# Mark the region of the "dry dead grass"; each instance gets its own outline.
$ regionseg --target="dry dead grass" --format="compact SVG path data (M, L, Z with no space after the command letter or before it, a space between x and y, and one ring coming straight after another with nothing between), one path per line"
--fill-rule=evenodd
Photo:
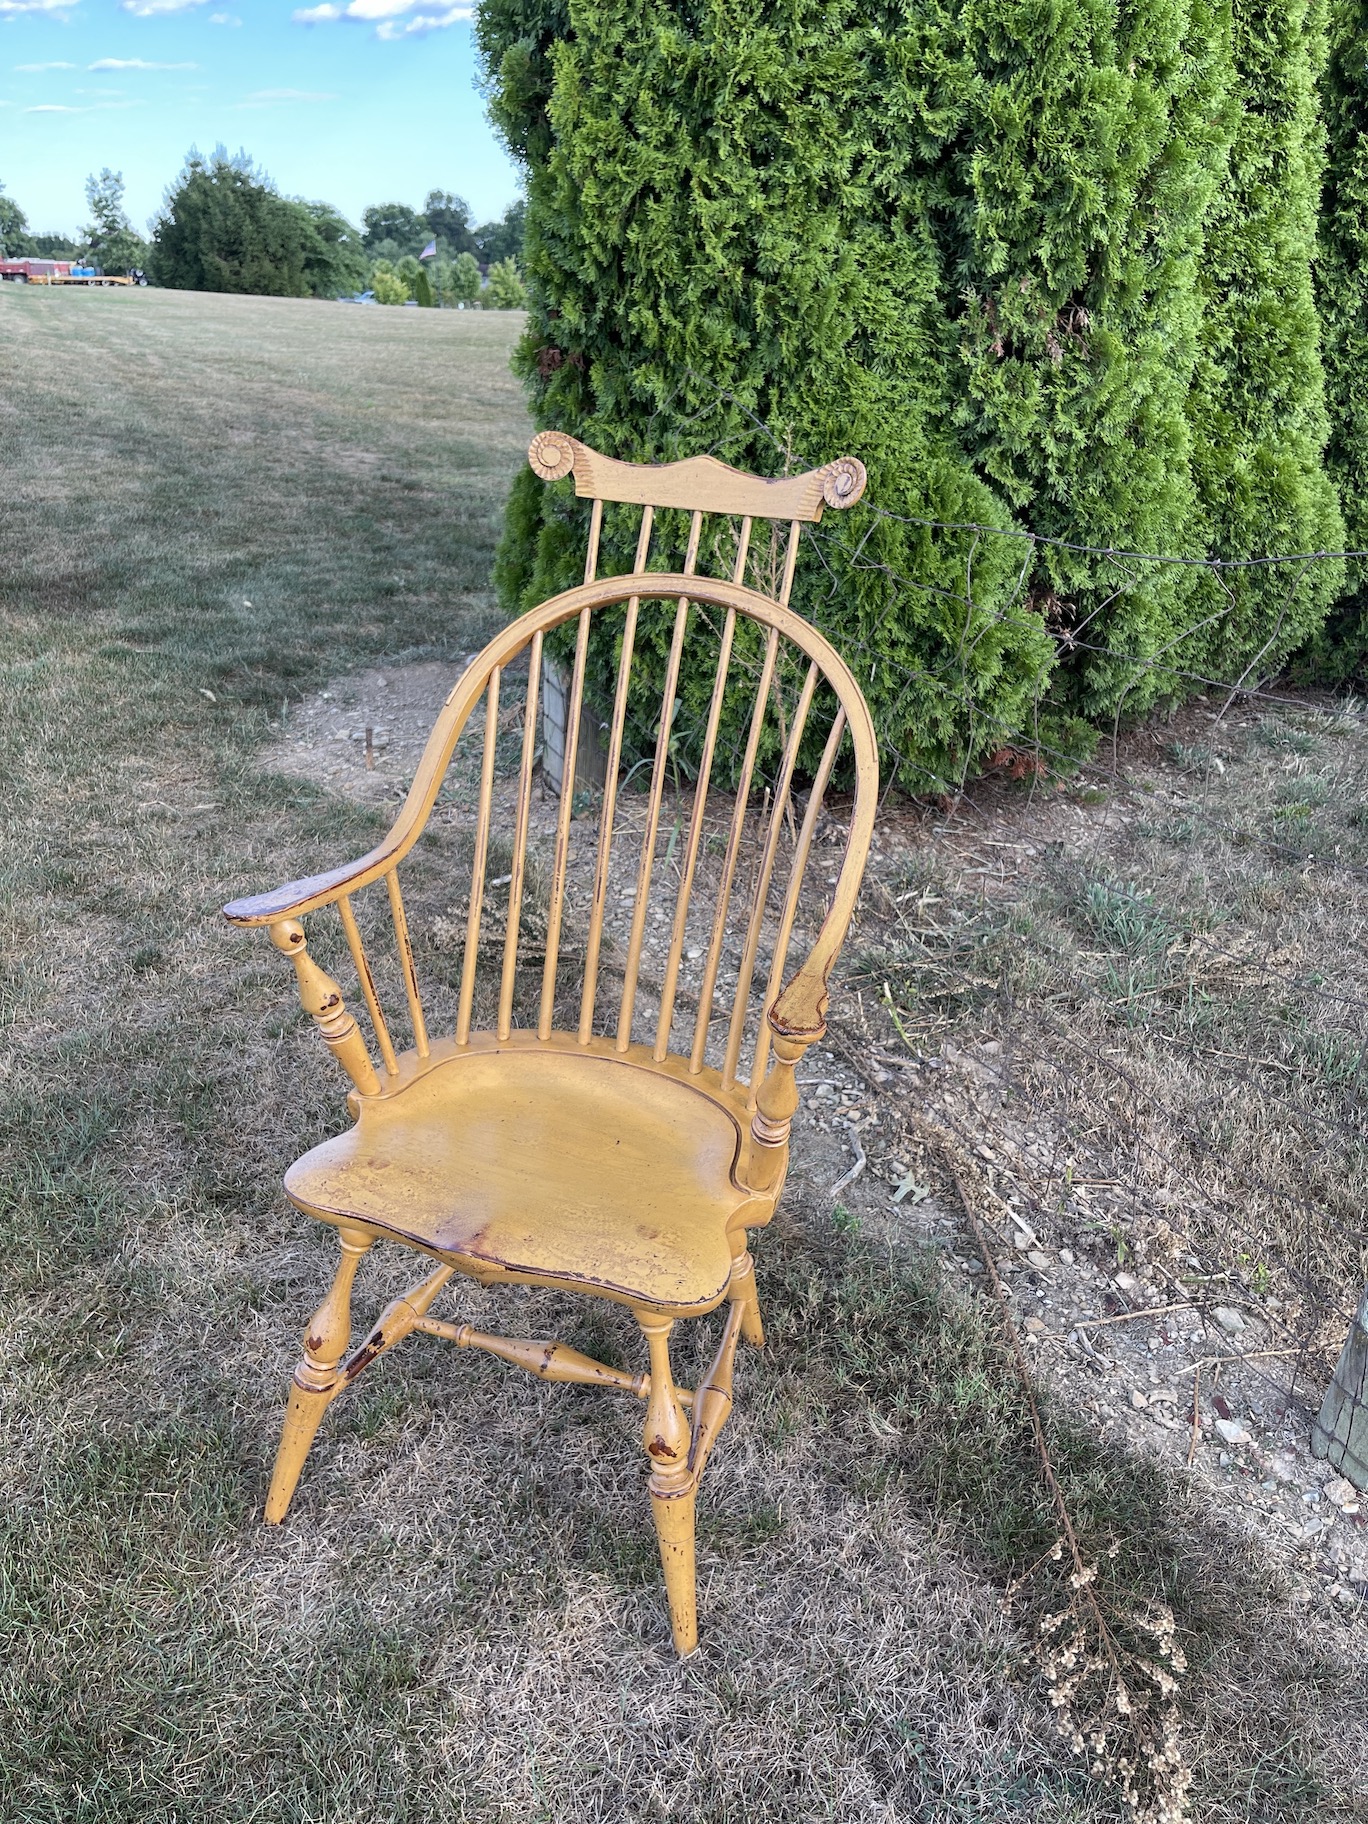
M632 1410L415 1338L331 1414L289 1526L268 1536L257 1519L299 1325L329 1275L327 1238L304 1231L276 1190L282 1163L337 1123L340 1102L272 955L217 922L223 899L369 843L384 813L256 763L283 701L354 667L448 659L480 639L496 513L525 434L503 320L158 294L0 298L14 370L0 387L3 433L19 477L0 536L5 649L0 724L7 771L1 1324L0 1810L28 1820L386 1820L445 1813L478 1820L1103 1820L1118 1816L1114 1792L1088 1782L1052 1737L1028 1642L1030 1608L1003 1615L1000 1592L1052 1539L1025 1416L989 1309L936 1269L868 1171L835 1213L823 1191L840 1167L830 1131L807 1127L787 1216L760 1244L770 1347L743 1358L738 1409L711 1467L700 1532L705 1651L685 1667L670 1658ZM1118 1537L1117 1599L1171 1599L1195 1668L1184 1714L1204 1822L1357 1814L1363 1707L1342 1621L1289 1606L1285 1572L1163 1471L1058 1407L1049 1426L1062 1477L1092 1548ZM617 1317L531 1294L499 1301L499 1322L620 1357L630 1345ZM987 992L946 964L953 1001L928 1015L927 1042L982 1037ZM403 1267L369 1262L360 1307L384 1301ZM896 937L872 901L865 960ZM852 985L873 1014L880 994L856 955ZM903 891L888 838L877 879ZM424 892L442 905L441 841ZM467 1292L462 1308L478 1322L495 1301ZM908 946L898 987L926 965ZM1091 1004L1085 970L1068 1010Z

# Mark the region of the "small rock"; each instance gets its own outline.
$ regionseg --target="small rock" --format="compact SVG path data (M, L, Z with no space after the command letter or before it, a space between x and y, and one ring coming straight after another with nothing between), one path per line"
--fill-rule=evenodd
M1047 1256L1038 1250L1029 1250L1026 1256L1028 1263L1039 1271L1048 1271L1052 1264Z
M1149 1404L1149 1399L1142 1390L1136 1389L1130 1393L1130 1405L1137 1410L1144 1410Z
M1066 1248L1059 1250L1059 1259L1062 1264L1070 1266L1075 1265L1075 1257L1073 1252Z
M1224 1443L1233 1448L1249 1444L1252 1440L1249 1431L1236 1420L1218 1418L1215 1422L1215 1429Z
M1113 1277L1113 1283L1120 1292L1129 1294L1139 1290L1140 1282L1134 1275L1126 1272L1118 1272Z
M1221 1451L1218 1456L1218 1463L1221 1468L1229 1467L1232 1461L1231 1454L1225 1451Z
M1341 1509L1357 1508L1359 1501L1359 1490L1346 1478L1341 1476L1333 1478L1325 1483L1323 1490L1326 1499Z
M1295 1481L1298 1472L1295 1460L1287 1454L1279 1453L1270 1460L1268 1467L1269 1475L1278 1483L1289 1483Z
M1046 1326L1039 1318L1031 1317L1026 1319L1024 1327L1027 1333L1032 1336L1039 1336L1046 1333Z
M1149 1396L1149 1402L1151 1406L1162 1404L1177 1407L1180 1403L1178 1394L1172 1389L1161 1387L1152 1391Z
M1247 1327L1244 1319L1239 1311L1227 1306L1217 1306L1213 1313L1216 1323L1228 1334L1234 1336L1244 1331Z

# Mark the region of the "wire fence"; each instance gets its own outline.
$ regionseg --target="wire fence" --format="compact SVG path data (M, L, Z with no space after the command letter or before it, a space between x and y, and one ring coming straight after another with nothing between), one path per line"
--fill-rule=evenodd
M1041 536L1026 529L894 514L874 500L805 530L809 592L802 604L860 676L883 678L886 727L907 728L909 704L948 703L965 734L957 772L903 740L882 744L885 825L905 834L876 853L846 972L859 1012L834 1016L832 1041L890 1102L927 1113L980 1161L1002 1258L1085 1249L1112 1266L1096 1327L1070 1325L1067 1352L1093 1364L1122 1331L1166 1338L1155 1353L1165 1374L1191 1374L1189 1462L1200 1436L1259 1444L1300 1436L1361 1489L1368 1478L1368 1228L1362 1188L1367 1184L1368 986L1364 886L1368 873L1368 705L1352 695L1292 690L1278 676L1305 592L1368 552L1304 552L1243 558L1146 553ZM815 465L731 395L684 416L673 402L661 410L689 448L735 459L738 420L787 473ZM1203 572L1197 617L1146 649L1125 650L1120 606L1166 571ZM1052 738L1049 710L1061 667L1104 662L1114 687L1092 756ZM979 699L977 658L988 636L1045 630L1049 646L1010 715ZM1221 622L1243 612L1239 590L1254 571L1262 583L1262 627L1226 675L1208 675L1194 661ZM1092 586L1082 605L1040 600L1040 565L1054 553L1089 560ZM907 662L907 631L931 599L963 636L929 663ZM926 576L891 567L880 555L880 528L891 523L928 542ZM842 606L852 588L880 603L878 619L854 629ZM927 923L924 903L937 885L948 903ZM1046 831L1040 854L1022 864L1036 822Z

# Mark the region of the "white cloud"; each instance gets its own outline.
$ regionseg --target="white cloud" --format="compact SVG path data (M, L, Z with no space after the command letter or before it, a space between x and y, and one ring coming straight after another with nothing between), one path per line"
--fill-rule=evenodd
M58 14L66 12L74 4L74 0L0 0L0 18L11 17L27 14Z
M23 114L78 114L95 111L125 110L142 106L138 100L102 100L79 106L60 104L38 104L22 109ZM119 95L120 91L94 91L84 90L77 93Z
M90 63L86 68L91 72L154 71L193 70L200 67L195 62L157 62L140 59L127 59L105 58Z
M26 73L36 73L54 70L74 70L78 66L72 63L61 61L31 63L13 66L15 71Z
M209 24L225 27L240 27L243 23L240 17L225 12L217 12L209 15Z
M121 9L139 18L169 15L189 10L194 7L204 4L206 0L121 0ZM63 0L63 4L70 4L70 0ZM0 0L0 4L4 4L4 0Z
M471 20L475 9L472 4L455 4L432 11L413 11L421 0L349 0L342 6L332 0L322 0L321 4L295 11L292 16L294 23L316 25L342 20L376 24L376 36L386 42L422 35Z
M419 13L402 22L391 21L378 26L376 35L379 39L390 41L411 37L421 36L470 20L473 15L473 8L465 5L457 5L437 13Z
M324 103L338 99L337 95L332 93L306 91L290 88L260 90L247 95L239 105L246 107L254 107L288 103Z

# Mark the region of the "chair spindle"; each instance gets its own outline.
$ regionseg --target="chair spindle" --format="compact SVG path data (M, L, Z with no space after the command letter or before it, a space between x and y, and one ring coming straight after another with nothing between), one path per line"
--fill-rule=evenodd
M797 842L786 896L777 931L762 1011L762 1017L750 1073L750 1106L753 1112L757 1093L768 1061L771 1035L767 1016L783 984L783 973L817 821L846 726L845 710L838 708L811 790Z
M387 1076L394 1078L398 1073L397 1058L388 1028L384 1018L349 896L343 895L336 903Z
M625 1052L630 1044L632 1021L653 869L676 692L690 601L685 597L678 602L663 691L656 750L653 763L646 826L642 841L641 856L616 1037L616 1051ZM683 575L695 574L702 519L702 512L693 513Z
M696 786L663 986L653 1058L662 1062L668 1051L694 873L701 842L709 784L728 673L735 628L735 610L729 609L725 617Z
M743 833L755 763L778 651L778 630L771 627L767 637L763 664L754 702L746 748L740 772L712 930L701 986L689 1067L691 1074L698 1074L703 1065L733 881Z
M600 815L598 849L581 999L578 1038L580 1045L587 1044L592 1034L603 926L610 876L611 850L631 666L640 599L636 594L627 601ZM633 576L644 572L655 510L649 505L644 507L634 566Z
M784 608L788 607L794 579L801 534L801 523L795 520L791 522L781 585L777 598L779 605Z
M385 875L392 918L412 1023L415 1046L420 1058L427 1058L430 1050L414 963L406 916L396 870L391 868Z
M518 794L497 1031L500 1042L507 1040L511 1029L512 1004L515 986L522 898L524 887L533 771L536 753L540 678L543 636L539 630L533 637L530 652Z
M478 958L478 949L485 881L498 729L498 717L501 669L497 665L491 669L487 691L480 787L465 948L459 999L456 1039L458 1045L468 1045Z
M735 612L729 608L725 617L690 823L690 828L667 961L653 1058L661 1062L668 1053L680 967L694 877L704 823L710 779L735 630ZM753 520L745 515L739 525L731 580L739 585L744 580Z
M603 514L603 499L595 498L592 503L590 524L586 554L584 580L587 585L595 580Z
M567 721L555 846L537 1037L545 1043L552 1030L561 925L563 917L572 813L591 611L585 608L579 618ZM596 517L601 513L601 502L594 501Z
M753 974L792 777L820 670L815 662L809 666L784 749L763 849L757 871L751 908L736 985L723 1069L723 1084L729 1088L734 1081L746 1022Z

